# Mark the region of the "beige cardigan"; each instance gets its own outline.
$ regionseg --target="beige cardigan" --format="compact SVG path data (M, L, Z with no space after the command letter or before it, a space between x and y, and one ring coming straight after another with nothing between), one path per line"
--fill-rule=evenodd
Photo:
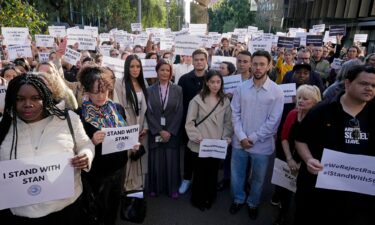
M207 115L210 113L213 108L208 106L205 102L203 102L199 94L197 95L190 101L187 115L185 127L187 134L189 138L188 147L194 152L199 152L199 145L191 140L198 139L231 139L233 134L233 130L231 118L231 113L230 102L228 98L224 98L224 103L223 105L220 103L212 114L205 120L199 125L195 128L195 121L199 122Z

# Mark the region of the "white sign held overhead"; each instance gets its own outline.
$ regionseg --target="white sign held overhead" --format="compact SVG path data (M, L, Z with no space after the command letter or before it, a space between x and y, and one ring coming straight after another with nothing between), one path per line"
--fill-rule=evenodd
M50 48L54 47L54 37L51 35L35 35L36 46L39 47L43 47Z
M13 160L0 161L0 210L2 209L18 207L60 199L68 198L74 195L74 169L70 162L73 157L71 151L58 154Z
M113 58L108 56L103 56L103 61L102 65L111 68L114 72L116 77L119 78L123 78L124 74L124 65L125 61L121 59L117 58Z
M141 32L142 31L142 27L141 23L131 23L131 28L132 32Z
M189 24L189 33L192 35L205 35L207 31L207 24Z
M81 54L81 53L70 48L66 48L64 56L64 61L72 65L76 65L79 60L80 60Z
M354 43L358 42L365 43L367 42L368 34L355 34L354 37Z
M196 36L188 35L184 35L182 36L176 36L175 41L175 54L178 55L192 55L193 52L200 47L201 43L200 44L200 39Z
M44 62L48 62L49 60L49 54L51 53L45 52L38 52L38 62L40 63Z
M267 52L271 53L272 44L272 40L267 41L262 39L261 40L257 39L256 40L250 41L249 40L248 48L249 52L253 54L255 51L260 50L269 51Z
M29 45L10 45L12 46L8 46L8 60L12 61L13 60L17 58L29 57L33 57L32 56L31 46Z
M4 37L4 44L9 45L19 45L30 44L30 40L28 38L29 33L29 29L26 27L2 27L1 29L3 37Z
M102 129L106 134L104 140L102 144L102 154L104 155L116 152L120 152L126 150L133 149L134 146L138 144L139 132L139 125L135 125L131 126L114 128L102 128Z
M98 36L98 27L84 26L84 30L87 30L91 32L92 37L97 38Z
M321 33L325 31L325 24L320 24L316 25L313 25L313 30L312 28L313 32L317 33L320 32Z
M96 38L79 37L78 40L78 49L81 50L90 50L94 51L96 48L97 43Z
M54 37L61 37L61 38L66 36L66 30L65 26L48 26L48 30L50 35Z

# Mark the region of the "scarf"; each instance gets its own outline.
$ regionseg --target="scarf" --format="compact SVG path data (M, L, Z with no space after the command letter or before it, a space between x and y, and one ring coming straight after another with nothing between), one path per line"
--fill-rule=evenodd
M96 106L89 100L88 101L84 101L82 105L82 116L86 122L90 123L90 124L99 129L103 128L122 127L126 126L127 125L123 117L118 111L115 104L110 100L107 101L104 105L100 107Z

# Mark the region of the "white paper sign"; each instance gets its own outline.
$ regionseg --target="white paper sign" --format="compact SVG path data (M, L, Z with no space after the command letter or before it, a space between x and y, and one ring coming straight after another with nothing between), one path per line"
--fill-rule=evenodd
M0 87L0 111L1 113L4 109L5 102L5 98L7 87L2 85ZM1 116L0 119L1 121Z
M143 74L144 78L156 78L157 76L156 69L155 71L156 63L157 65L156 59L141 59L142 65Z
M187 35L182 35L180 36L176 36L175 41L175 54L178 55L192 55L193 52L200 47L200 40L197 36Z
M57 154L37 157L3 161L0 162L0 209L12 208L60 199L68 198L74 195L74 169L71 165L70 159L74 157L71 151Z
M121 59L117 58L113 58L108 56L103 56L103 66L107 66L113 70L117 78L123 78L124 76L124 65L125 61Z
M112 36L108 33L100 33L99 36L100 42L110 41L110 36Z
M199 153L199 158L207 158L209 157L214 158L225 159L226 155L227 149L228 144L226 140L214 139L203 139L200 144Z
M323 32L325 31L325 24L319 24L317 25L313 25L313 31L314 33Z
M29 29L26 27L2 27L1 29L3 37L4 37L4 41L6 44L7 45L19 45L30 44L30 40L28 38L29 33Z
M147 45L148 37L147 33L146 33L139 35L135 36L134 43L134 45L139 45L145 47Z
M139 135L139 125L135 125L131 126L114 128L102 128L102 129L106 134L106 135L102 144L102 154L104 155L112 153L119 152L126 150L133 149L133 147L139 143L138 141Z
M35 35L36 45L38 47L43 47L50 48L54 47L54 37L51 35Z
M336 44L337 42L337 40L335 36L329 36L329 31L325 31L325 34L323 40L324 43L331 42L332 44Z
M50 61L49 60L49 54L51 53L45 52L38 52L38 59L39 63L46 62Z
M91 32L92 37L96 38L97 36L98 38L98 27L84 26L84 30L87 30Z
M112 46L110 45L101 45L99 49L101 54L104 56L110 56L110 51L112 48Z
M96 38L80 37L78 39L78 45L79 43L78 48L80 50L93 50L93 52L96 48L97 42L96 43Z
M355 34L354 37L354 43L358 42L365 43L367 42L368 34Z
M26 57L32 57L31 45L13 45L12 46L8 46L8 59L11 61L17 58Z
M50 35L54 37L62 37L66 36L66 30L65 26L48 26L48 30Z
M141 23L131 23L131 26L132 32L138 31L141 32L142 31L142 27Z
M189 24L189 33L192 35L205 35L207 31L207 24Z
M223 62L229 62L234 63L232 64L236 66L236 60L238 60L234 57L218 56L212 56L211 63L211 68L209 69L218 70L220 69L220 64Z
M355 192L375 196L375 157L360 155L349 154L335 151L328 149L324 149L321 161L324 167L322 171L318 173L316 187L319 188Z
M285 84L281 84L279 85L283 91L284 93L284 102L285 104L289 103L293 103L293 97L296 96L296 83L289 83Z
M76 65L78 61L79 61L81 57L81 53L70 48L66 48L64 57L64 61L72 65Z
M242 78L240 74L236 75L227 76L223 77L224 83L224 93L233 93L237 87L241 85L242 82Z
M260 50L269 51L267 52L271 53L272 44L272 40L268 41L266 41L261 38L261 40L256 39L258 40L249 41L248 48L249 52L253 54L256 51Z
M339 58L334 58L334 59L331 65L331 68L338 70L341 69L342 65L344 62L344 60Z
M170 36L166 36L160 39L160 50L171 50L173 48L174 42L174 38Z
M271 183L285 188L293 192L296 192L296 181L297 177L293 174L292 173L287 163L277 158L275 158L275 159Z

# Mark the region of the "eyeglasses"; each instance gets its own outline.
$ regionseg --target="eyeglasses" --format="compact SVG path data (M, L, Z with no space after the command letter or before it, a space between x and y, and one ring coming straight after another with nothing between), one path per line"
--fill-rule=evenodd
M351 133L351 137L355 140L359 140L360 136L360 124L358 119L356 118L351 118L353 119L349 120L349 126L353 129Z

